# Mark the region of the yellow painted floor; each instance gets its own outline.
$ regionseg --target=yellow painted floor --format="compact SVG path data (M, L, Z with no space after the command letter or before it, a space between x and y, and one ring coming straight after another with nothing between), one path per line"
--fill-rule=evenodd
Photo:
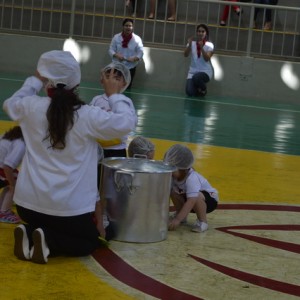
M179 230L168 233L167 240L156 243L140 244L111 241L109 249L139 274L135 276L138 286L143 286L143 275L164 285L171 287L184 293L181 299L274 299L295 299L299 297L300 283L300 273L299 252L297 253L236 236L217 229L232 226L251 226L245 229L231 229L236 232L300 246L300 237L299 230L266 229L260 230L250 227L254 225L300 225L299 211L286 211L286 207L299 207L300 201L300 157L296 156L194 144L189 144L196 157L195 168L210 180L220 190L221 204L276 204L283 208L278 211L252 209L248 207L244 209L219 209L209 215L210 228L206 233L200 234L190 232L189 227L195 220L195 216L189 215L189 225L181 226ZM51 258L47 265L38 265L17 260L13 254L13 233L14 225L0 223L0 253L1 269L0 276L1 288L0 299L140 299L159 299L127 285L115 275L111 275L93 257L75 258ZM165 151L173 142L164 140L152 139L157 148L156 159L161 159ZM223 273L196 260L193 256L224 266L235 271L228 274ZM249 282L249 274L273 280L268 289ZM297 296L271 289L278 282L296 290ZM248 281L233 277L236 272L243 272L237 276L246 273ZM1 132L12 124L9 122L1 122ZM165 295L162 299L177 299ZM104 261L106 253L100 251L99 255L103 255Z

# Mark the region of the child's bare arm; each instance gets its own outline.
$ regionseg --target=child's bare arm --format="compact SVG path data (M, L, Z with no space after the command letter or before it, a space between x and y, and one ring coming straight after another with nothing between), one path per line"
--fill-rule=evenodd
M192 210L194 207L196 203L197 199L196 197L191 197L193 198L187 198L187 200L184 204L182 208L179 213L178 213L176 217L180 222L185 219Z
M176 216L169 224L169 230L173 230L185 219L195 206L197 199L196 197L191 197L193 198L188 198L186 202L184 204L182 208Z

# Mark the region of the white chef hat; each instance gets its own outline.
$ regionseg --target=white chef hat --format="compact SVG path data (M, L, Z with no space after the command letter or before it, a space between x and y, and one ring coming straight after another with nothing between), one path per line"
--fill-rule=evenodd
M120 93L122 93L126 90L129 85L131 81L131 75L129 70L124 64L117 62L113 62L103 68L101 71L101 73L104 73L109 70L113 69L121 72L124 78L126 85L121 89Z
M37 69L40 75L48 79L55 88L59 84L64 84L66 89L71 89L75 87L80 84L81 76L81 72L79 64L71 53L67 51L58 50L54 50L42 54L38 62Z

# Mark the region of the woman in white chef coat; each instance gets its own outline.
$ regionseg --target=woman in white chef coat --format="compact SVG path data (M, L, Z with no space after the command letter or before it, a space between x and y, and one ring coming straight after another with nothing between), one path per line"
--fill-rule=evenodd
M104 78L104 88L112 108L112 112L107 112L98 107L87 105L79 99L76 89L80 82L81 78L80 66L70 52L55 50L43 54L39 60L35 76L28 77L20 89L4 102L3 108L13 120L18 122L22 130L27 147L15 189L14 200L17 206L18 214L25 223L16 227L14 252L18 259L30 260L36 263L47 263L49 255L85 256L90 254L102 244L100 238L105 238L106 233L103 225L101 207L97 187L97 144L96 139L104 139L120 138L134 129L136 122L136 117L127 101L125 96L116 93L119 89L119 82L114 78L112 69L111 75ZM48 96L37 95L44 86ZM97 222L96 227L93 217L95 210Z

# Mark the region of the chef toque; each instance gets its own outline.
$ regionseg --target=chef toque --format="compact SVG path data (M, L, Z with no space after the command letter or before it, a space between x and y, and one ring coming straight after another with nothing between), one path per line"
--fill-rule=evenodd
M81 72L79 64L71 53L67 51L58 50L54 50L42 54L38 62L37 69L40 75L48 79L55 88L59 84L64 84L67 90L75 88L76 86L80 84L81 76Z

